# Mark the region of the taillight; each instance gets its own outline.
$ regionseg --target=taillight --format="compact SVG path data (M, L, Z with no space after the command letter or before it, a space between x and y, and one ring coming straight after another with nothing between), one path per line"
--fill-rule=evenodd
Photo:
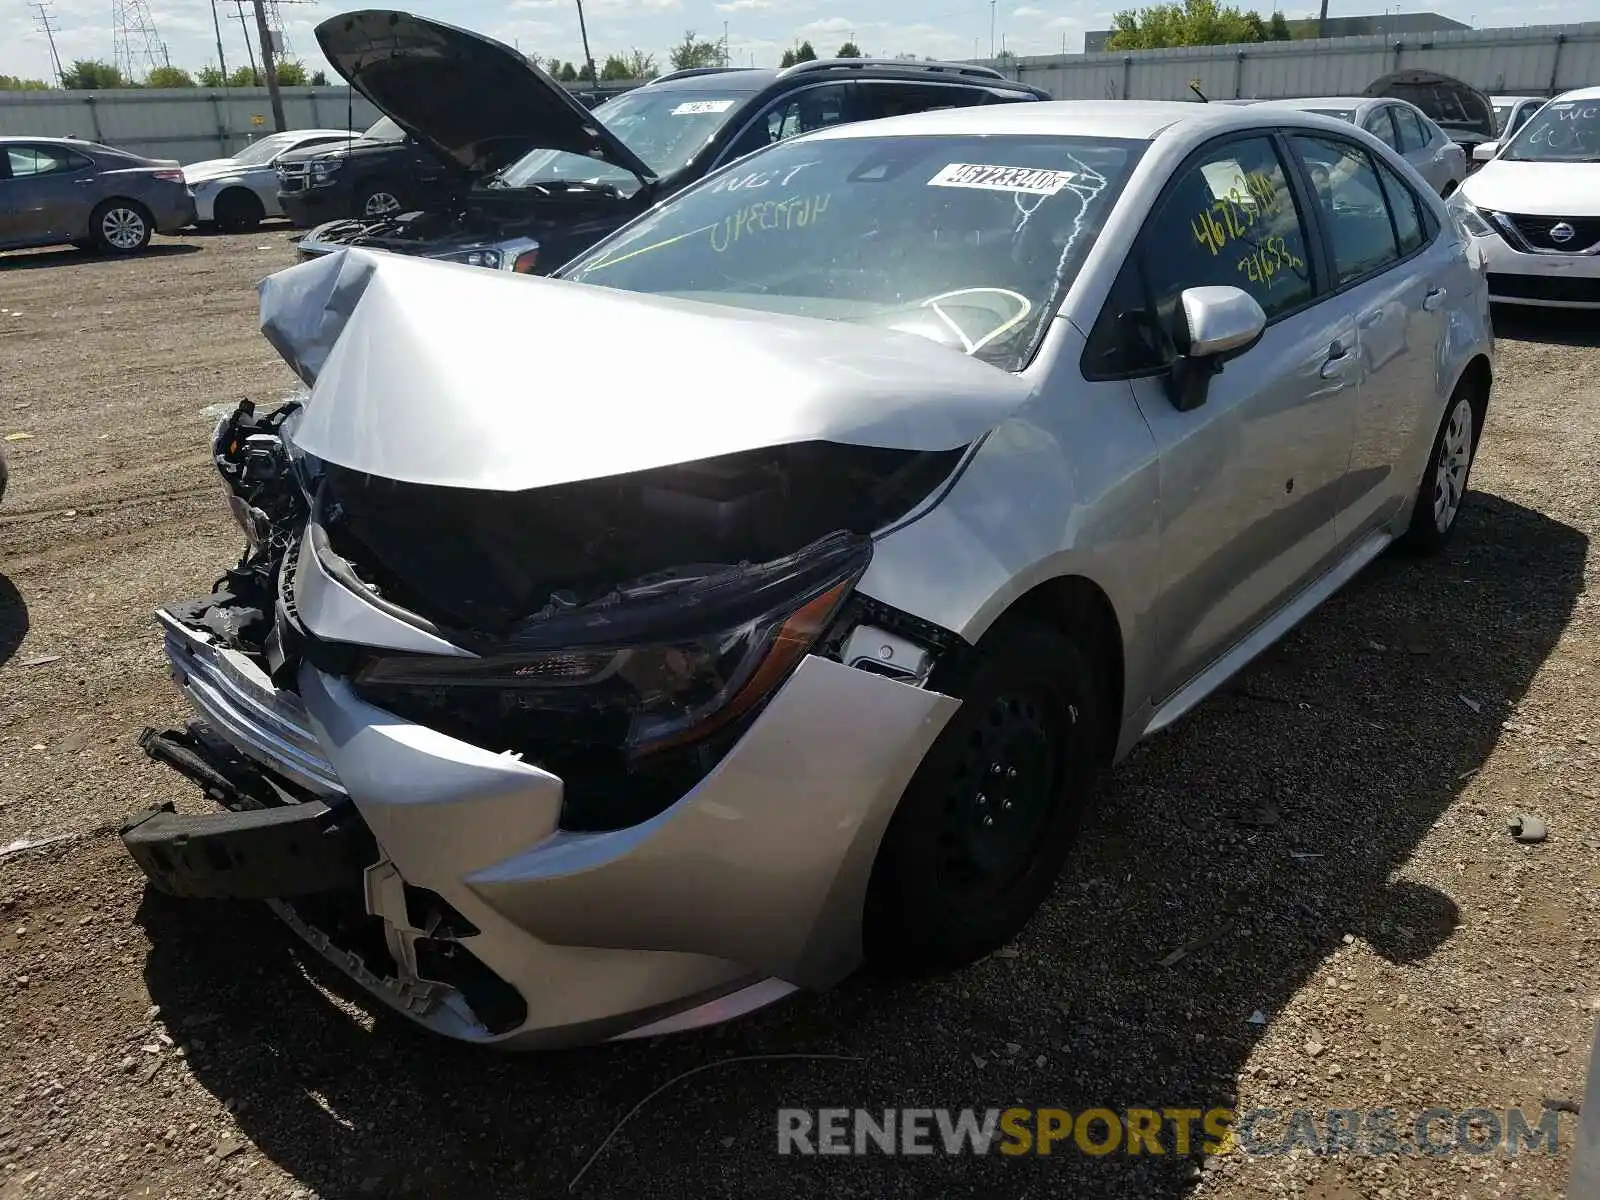
M536 248L525 251L517 256L512 267L513 272L531 274L535 272L539 250Z
M180 169L160 169L153 172L154 178L169 182L181 183L185 182L183 174Z

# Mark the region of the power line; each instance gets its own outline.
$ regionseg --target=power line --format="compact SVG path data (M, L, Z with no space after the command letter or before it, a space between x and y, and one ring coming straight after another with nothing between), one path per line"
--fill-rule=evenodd
M64 85L64 74L53 36L57 29L54 23L49 0L35 0L27 6L34 11L35 26L46 35L53 65L58 83Z

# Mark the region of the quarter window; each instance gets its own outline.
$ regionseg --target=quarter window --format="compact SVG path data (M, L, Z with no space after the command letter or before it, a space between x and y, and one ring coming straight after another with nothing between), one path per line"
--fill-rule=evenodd
M1387 164L1379 162L1377 166L1390 212L1393 216L1395 231L1401 255L1409 255L1421 247L1426 239L1421 211L1416 195Z
M1377 270L1400 257L1395 231L1377 174L1366 150L1341 140L1296 135L1291 141L1306 165L1331 240L1336 281L1341 286Z

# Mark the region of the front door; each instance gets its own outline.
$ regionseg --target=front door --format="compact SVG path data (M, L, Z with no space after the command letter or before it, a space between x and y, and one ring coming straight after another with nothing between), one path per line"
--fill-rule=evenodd
M1163 700L1196 676L1332 564L1335 548L1334 515L1348 460L1358 378L1354 320L1333 306L1318 303L1307 224L1275 140L1265 134L1214 142L1181 168L1141 234L1136 255L1159 331L1176 328L1184 288L1225 283L1243 288L1259 301L1270 322L1262 339L1213 378L1205 404L1186 412L1173 407L1161 374L1133 380L1134 393L1159 445L1162 587L1157 610L1161 648L1154 700Z

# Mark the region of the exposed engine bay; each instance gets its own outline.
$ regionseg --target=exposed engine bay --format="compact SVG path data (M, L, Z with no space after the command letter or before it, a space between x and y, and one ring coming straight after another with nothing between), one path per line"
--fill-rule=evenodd
M297 451L291 433L302 406L295 400L264 414L247 401L216 427L212 452L248 544L238 564L216 583L213 595L170 611L256 661L279 687L292 689L302 660L347 679L369 704L495 752L510 752L562 776L567 782L564 828L615 829L647 818L680 796L714 765L801 657L815 649L839 658L871 602L851 591L871 557L871 535L912 510L950 476L963 451L921 452L810 442L516 493L403 483L321 462ZM298 566L313 559L317 570L399 619L460 649L467 657L440 657L323 640L300 621ZM922 628L902 652L904 668L874 656L867 669L921 680L955 639ZM893 614L872 613L876 625L893 626Z

